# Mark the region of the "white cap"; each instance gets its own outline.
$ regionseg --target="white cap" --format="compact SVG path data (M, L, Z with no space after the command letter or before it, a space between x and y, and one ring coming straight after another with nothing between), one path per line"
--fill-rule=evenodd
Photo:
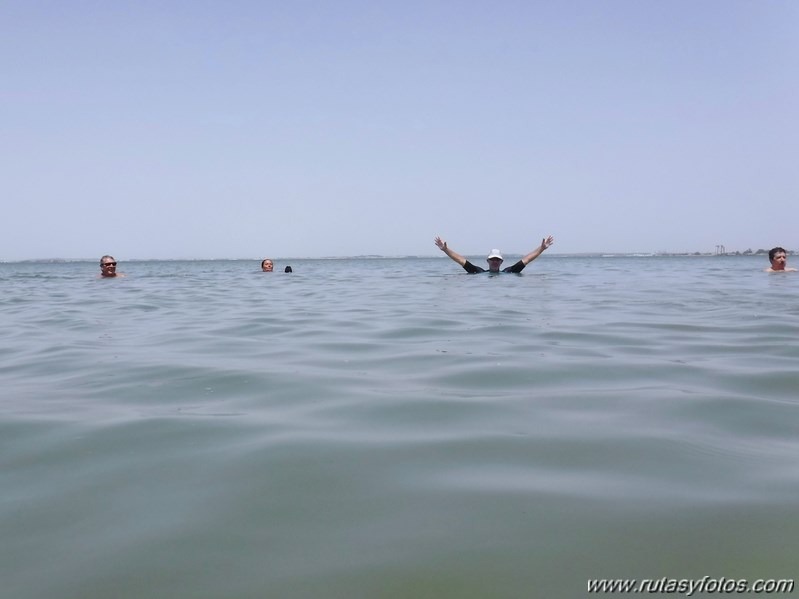
M492 249L487 258L487 259L498 258L503 261L503 258L499 249Z

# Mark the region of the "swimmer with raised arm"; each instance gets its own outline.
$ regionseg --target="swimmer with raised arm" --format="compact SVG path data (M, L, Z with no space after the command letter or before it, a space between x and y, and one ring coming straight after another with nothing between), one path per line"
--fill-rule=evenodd
M797 272L797 268L790 268L786 266L787 262L787 251L781 247L775 247L769 251L768 255L771 266L764 271L767 272Z
M497 249L492 250L487 257L488 267L488 272L520 273L529 263L537 258L554 243L554 237L550 235L544 238L539 246L513 265L500 270L503 259L501 252ZM481 267L476 266L471 263L464 257L448 247L447 243L437 236L434 241L437 247L453 260L459 264L470 274L475 274L487 271Z

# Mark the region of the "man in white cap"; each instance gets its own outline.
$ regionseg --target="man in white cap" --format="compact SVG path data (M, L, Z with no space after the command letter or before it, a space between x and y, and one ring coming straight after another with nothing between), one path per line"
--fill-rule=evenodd
M539 256L554 243L554 238L550 235L542 240L541 245L513 265L505 268L500 271L500 267L503 261L503 257L498 249L493 249L489 254L487 258L488 266L488 272L520 273L525 267L528 264ZM468 273L473 274L485 272L487 270L474 265L467 260L463 256L448 248L447 243L437 236L434 241L437 246L453 260L462 266Z

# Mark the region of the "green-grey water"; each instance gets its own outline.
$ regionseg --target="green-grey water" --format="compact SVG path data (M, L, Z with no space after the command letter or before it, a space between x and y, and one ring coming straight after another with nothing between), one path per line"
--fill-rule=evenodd
M126 279L99 280L97 264L0 264L0 381L0 597L13 599L347 597L585 597L588 578L794 578L799 544L799 375L799 273L766 274L764 257L544 257L519 275L468 275L447 259L293 260L294 273L259 273L257 261L119 262Z

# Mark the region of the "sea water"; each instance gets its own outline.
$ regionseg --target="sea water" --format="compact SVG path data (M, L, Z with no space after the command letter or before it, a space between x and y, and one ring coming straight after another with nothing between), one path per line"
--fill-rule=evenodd
M260 273L258 261L119 262L126 278L99 280L97 263L0 263L0 597L19 599L358 597L584 597L588 578L794 578L799 550L799 273L766 274L764 257L562 257L545 255L519 275L468 275L446 258L309 260L275 262L276 273Z

